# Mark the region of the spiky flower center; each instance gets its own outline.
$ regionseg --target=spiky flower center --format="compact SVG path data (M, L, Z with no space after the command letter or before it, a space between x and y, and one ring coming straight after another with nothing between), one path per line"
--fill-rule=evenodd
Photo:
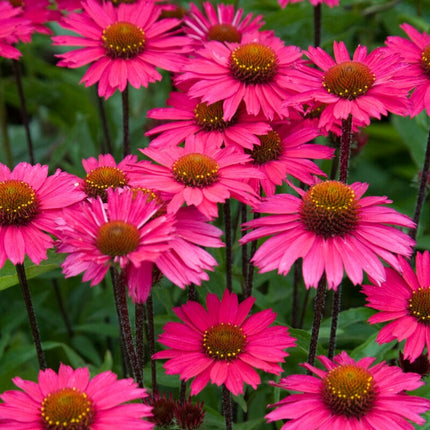
M134 225L125 222L121 220L116 220L114 221L110 221L100 226L96 240L96 245L102 254L113 257L126 255L134 251L138 248L140 236L139 231Z
M307 229L326 239L330 237L342 236L355 230L359 220L359 208L355 196L354 190L349 186L341 182L335 181L326 181L315 185L309 189L303 198L300 213L302 221Z
M282 152L282 148L281 139L279 135L276 131L272 130L267 133L266 135L258 136L260 141L260 145L254 145L252 150L249 153L255 164L263 165L268 162L273 161L278 159Z
M134 24L127 22L115 22L104 29L102 35L103 45L106 50L108 56L114 59L118 58L125 59L130 59L134 58L142 52L144 48L146 40L144 31L139 27Z
M409 310L410 314L416 318L420 322L430 325L430 287L421 288L421 287L417 290L412 291L412 296L409 300Z
M44 398L41 407L42 425L44 430L91 430L94 416L94 411L92 403L86 394L74 388L64 388L51 393Z
M39 211L39 203L35 191L30 185L23 181L13 179L0 182L0 225L28 225L35 217Z
M372 86L375 80L375 74L371 72L370 68L366 65L362 63L354 61L346 61L332 67L324 74L323 81L323 87L329 92L346 99L352 100L359 96L367 93L367 92Z
M182 404L178 402L175 409L175 416L176 422L180 429L189 430L195 430L199 429L203 422L205 414L205 411L203 407L203 403L192 404L190 398L189 401Z
M207 131L221 131L233 124L237 119L237 115L236 113L230 121L225 121L223 117L224 116L223 105L223 101L219 101L209 105L206 102L198 103L194 109L195 120L198 125Z
M231 24L217 24L210 27L207 36L207 40L214 40L222 42L240 43L242 36L240 32Z
M219 167L217 162L212 158L204 154L196 153L191 153L183 156L174 162L172 169L174 177L177 181L189 186L202 188L210 185L217 181Z
M246 340L246 336L243 332L242 328L230 323L221 323L213 326L206 330L205 331L203 337L203 347L205 352L208 356L217 360L231 361L237 357L242 352L243 352L247 342Z
M422 51L421 58L421 64L424 71L429 77L430 75L430 44Z
M107 189L110 188L124 187L128 182L125 173L117 167L109 166L101 166L90 171L86 176L84 180L84 192L90 197L95 197L100 196L103 200L107 200Z
M234 78L246 84L260 84L267 83L273 80L277 72L278 66L278 59L276 54L271 47L258 43L248 43L234 49L230 56L230 70Z

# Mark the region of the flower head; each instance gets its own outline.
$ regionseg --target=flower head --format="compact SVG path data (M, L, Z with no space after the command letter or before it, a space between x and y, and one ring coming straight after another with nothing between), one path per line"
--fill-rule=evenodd
M186 37L178 36L171 32L180 21L173 19L157 20L161 11L152 0L139 1L131 5L121 3L117 8L110 2L105 2L101 4L96 0L88 0L82 3L83 11L79 13L72 13L61 21L60 25L67 29L79 34L83 37L69 36L56 36L52 38L55 45L75 46L84 46L79 49L59 55L59 66L75 68L92 63L82 79L87 87L98 82L98 94L106 98L110 97L117 89L122 93L128 83L135 88L147 87L149 83L161 80L161 76L155 67L159 67L171 71L178 71L183 61L180 53L187 52L188 41Z
M31 165L25 162L20 162L12 171L6 166L0 163L0 269L8 258L14 264L23 263L26 254L34 264L38 264L47 257L46 250L53 247L53 238L46 233L55 234L55 219L63 209L80 201L86 196L78 190L75 176L57 170L54 175L48 176L48 166L39 164Z
M430 101L428 95L430 88L430 35L425 32L421 33L410 25L405 23L400 26L405 32L409 36L410 40L395 36L391 36L387 38L386 43L390 50L398 54L409 64L408 73L416 79L415 88L411 96L411 116L415 116L425 109L428 115L430 115Z
M148 430L153 428L153 424L143 419L151 416L151 408L142 402L138 403L131 401L144 399L147 395L146 390L138 387L132 379L118 379L114 373L106 371L91 378L87 367L74 370L69 366L61 364L57 374L53 369L40 370L37 383L16 377L12 380L20 390L7 391L0 395L1 400L0 407L0 417L1 427L13 430L83 430L87 429L112 430L117 429L120 422L124 428L132 428L138 430Z
M170 348L156 353L152 358L159 359L168 359L164 366L167 374L179 374L181 379L187 380L194 378L191 384L191 395L198 394L210 381L218 386L222 384L235 395L243 392L243 382L249 384L255 389L261 380L255 368L278 375L282 370L278 363L283 361L288 354L283 349L295 346L294 340L288 333L287 328L280 326L271 326L277 315L269 309L247 316L256 299L250 297L239 304L237 295L226 290L221 301L214 294L208 293L206 300L206 309L197 302L191 301L173 310L182 322L169 322L164 327L164 331L159 338L159 342Z
M292 375L281 379L279 384L271 383L285 390L303 392L298 394L291 394L273 406L277 408L266 416L269 422L284 419L288 420L281 428L281 430L295 429L332 430L357 429L364 430L381 430L389 428L393 430L414 429L409 420L421 425L426 421L419 415L430 409L430 400L406 394L404 390L411 391L423 385L420 375L412 373L403 373L400 368L381 363L371 366L375 358L366 357L356 361L343 352L331 360L323 356L317 357L327 370L322 370L308 364L302 365L317 376L303 375Z
M384 205L392 202L385 197L363 197L368 185L364 183L354 183L349 185L336 181L326 181L315 184L307 192L297 189L302 198L287 194L279 194L266 198L254 211L273 214L244 223L246 227L257 228L240 239L241 243L272 235L259 247L252 260L262 272L278 269L278 273L287 274L295 260L303 258L303 276L306 287L316 287L324 271L329 288L336 289L342 279L344 271L354 284L360 284L363 279L363 271L380 283L385 280L385 269L379 258L396 267L400 267L396 255L410 256L415 242L406 234L389 224L405 227L411 227L415 225L410 218Z
M381 344L396 340L401 341L406 340L403 353L403 357L408 360L413 361L418 358L427 346L427 353L430 359L430 256L429 251L416 254L416 271L414 271L405 259L399 257L399 264L398 271L388 267L386 281L379 286L369 285L364 285L363 290L368 302L367 306L380 311L368 319L371 324L390 322L379 331L376 341Z

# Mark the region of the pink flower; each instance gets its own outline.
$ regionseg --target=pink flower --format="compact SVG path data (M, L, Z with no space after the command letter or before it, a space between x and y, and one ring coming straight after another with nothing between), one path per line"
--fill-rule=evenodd
M172 147L162 151L150 148L144 149L140 151L160 165L156 165L147 161L141 162L140 166L135 166L135 171L143 173L140 184L150 189L170 193L172 198L167 206L168 212L176 212L183 204L196 206L198 210L210 220L218 216L217 203L221 203L232 197L246 204L255 205L258 200L256 195L252 189L246 182L250 177L261 174L257 170L249 166L249 156L236 151L232 148L218 148L207 145L203 140L191 136L185 142L185 147Z
M62 264L63 272L67 277L75 276L83 272L83 281L91 281L91 286L98 284L103 279L111 265L115 265L122 269L126 268L129 276L128 288L135 288L131 281L136 279L130 271L136 270L143 261L155 261L160 254L169 248L169 244L174 228L172 217L168 215L154 216L161 207L154 201L147 202L147 197L144 193L118 189L108 189L107 205L99 198L82 203L79 207L64 211L62 217L57 220L58 225L57 234L59 239L58 246L58 252L69 254Z
M193 3L190 4L190 11L184 19L185 29L188 36L196 41L198 46L202 46L207 40L216 40L222 42L240 42L244 33L257 31L264 23L262 14L254 18L252 13L247 14L242 20L244 10L240 8L236 11L233 5L229 4L219 4L215 6L210 2L203 2L204 13Z
M273 214L243 224L248 228L257 228L242 238L239 242L244 243L271 235L259 248L251 260L263 273L277 269L279 274L287 274L295 260L303 258L303 276L306 287L316 287L324 271L329 288L336 289L342 280L344 270L353 284L360 284L363 279L363 270L379 284L385 280L385 269L379 258L399 269L396 254L410 256L415 243L407 234L387 224L392 224L404 227L411 227L415 225L411 219L384 205L392 202L385 197L362 197L369 185L357 182L349 185L336 181L325 181L314 185L307 191L296 189L301 197L285 194L274 195L265 199L254 211Z
M387 267L387 279L380 286L364 285L362 291L367 296L368 306L380 311L368 319L371 324L390 322L379 331L376 341L380 344L390 342L396 339L400 342L406 339L403 352L404 358L412 362L420 356L426 345L429 358L430 355L430 258L429 251L416 254L416 273L405 259L399 257L399 271Z
M273 126L274 129L263 135L259 136L259 145L254 144L252 151L244 151L250 153L254 166L258 168L264 175L263 179L255 178L251 178L250 184L258 194L260 191L260 185L267 196L275 194L276 186L286 182L288 174L304 183L309 185L314 183L314 175L319 175L326 176L324 172L310 159L323 159L332 157L334 153L334 149L320 145L306 143L320 135L320 132L318 128L310 126L304 121L300 121L295 124L283 124Z
M164 331L159 338L159 342L170 348L156 353L152 358L159 359L169 359L164 365L167 374L179 374L181 379L187 380L194 378L191 384L191 395L197 395L210 381L218 385L225 384L226 388L235 395L243 393L243 382L250 384L255 390L260 382L260 378L255 368L278 375L282 370L278 363L283 361L288 354L283 349L295 346L295 340L290 336L286 327L269 325L275 321L276 314L269 309L247 316L256 299L250 297L239 304L237 295L226 290L221 301L213 294L208 294L206 300L206 309L197 302L189 301L184 305L173 310L182 322L169 322L164 327Z
M185 65L183 69L184 73L178 76L177 82L191 85L188 94L192 97L200 97L201 101L210 104L223 100L224 120L229 122L236 112L241 102L244 102L248 113L254 115L262 114L269 119L274 119L275 115L282 118L282 100L293 94L292 90L287 88L291 66L301 58L301 52L299 48L294 46L285 46L281 39L277 38L270 32L243 33L241 43L224 43L216 41L207 42L204 48L197 51L196 56Z
M127 83L136 88L147 87L150 82L161 81L161 76L155 67L159 67L171 71L178 71L183 62L180 52L187 52L189 43L187 37L177 36L171 31L180 22L175 19L157 20L161 11L152 0L145 0L131 4L120 4L117 8L110 2L105 2L101 4L95 0L88 0L82 3L83 13L72 13L59 23L63 27L83 36L53 36L54 45L79 46L84 47L73 51L58 55L61 60L57 65L66 67L75 68L92 63L81 80L87 87L98 82L98 94L108 99L117 89L121 92L125 91Z
M0 269L8 258L13 264L23 263L26 254L34 264L38 264L47 257L47 250L53 247L53 240L51 236L45 233L54 234L55 230L55 219L61 212L63 208L81 201L86 196L77 189L76 179L73 175L57 170L52 176L48 176L48 166L32 165L22 161L12 171L6 166L0 163Z
M172 120L156 127L145 133L146 137L160 134L149 143L152 148L164 148L169 145L176 145L184 141L187 136L195 134L209 146L215 146L219 148L224 145L252 149L253 145L259 144L258 134L264 134L269 131L270 127L265 118L253 116L246 113L245 107L242 103L230 121L224 121L223 102L219 101L212 104L205 103L195 98L191 98L186 94L178 92L172 92L167 103L172 107L151 109L146 116L158 120Z
M317 6L319 4L325 4L329 6L329 7L338 6L339 4L339 0L309 0L310 2L313 6ZM278 0L279 5L284 9L286 5L290 3L295 3L303 1L304 0Z
M415 89L411 96L411 116L416 116L425 108L428 115L430 115L430 35L425 32L421 33L410 25L405 23L400 26L412 40L408 40L397 36L391 36L387 38L386 43L390 50L400 55L409 64L408 73L417 80Z
M303 66L297 69L291 79L291 87L298 92L296 96L286 100L286 105L304 104L315 101L326 105L321 114L319 125L322 128L330 127L337 120L346 119L351 115L357 126L369 125L371 118L380 118L389 111L399 115L408 115L410 106L408 95L410 84L405 77L405 64L401 63L401 58L384 48L377 48L368 55L366 47L358 46L353 55L352 60L343 42L334 42L334 59L321 48L309 47L306 54L314 64L322 70L307 66Z
M419 375L414 373L403 373L400 368L382 363L371 366L374 361L373 357L366 357L356 361L343 352L330 360L323 356L317 357L327 370L322 370L306 363L302 365L316 375L292 375L281 379L279 384L271 384L289 391L299 391L303 393L291 394L271 407L277 408L266 416L269 422L280 420L287 420L280 430L306 429L319 430L343 430L347 429L362 430L413 430L414 428L410 421L423 425L426 421L419 415L430 409L430 400L406 394L405 390L414 390L424 384Z
M151 407L141 402L132 402L136 400L142 400L148 396L145 389L137 387L136 383L131 379L117 379L116 375L110 371L102 372L91 379L88 367L75 369L61 363L58 374L53 369L40 370L37 383L17 377L13 378L13 382L21 390L13 390L7 391L0 395L3 403L0 403L0 426L5 429L14 430L33 430L60 429L69 430L84 429L113 430L118 428L118 423L121 423L121 428L132 428L138 430L148 430L153 428L153 424L143 419L151 416Z

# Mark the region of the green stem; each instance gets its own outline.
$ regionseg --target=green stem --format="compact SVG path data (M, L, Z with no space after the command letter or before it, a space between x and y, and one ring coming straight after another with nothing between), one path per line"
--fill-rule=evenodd
M224 414L226 430L232 430L232 409L231 396L230 392L226 387L224 383L222 386L222 398L223 414Z
M227 199L224 204L224 213L225 231L226 253L226 287L231 293L232 289L232 233L231 228L232 230L231 219L231 213L230 200Z
M128 87L127 85L122 93L122 102L123 124L123 155L124 157L130 154L130 147L129 124L129 94Z

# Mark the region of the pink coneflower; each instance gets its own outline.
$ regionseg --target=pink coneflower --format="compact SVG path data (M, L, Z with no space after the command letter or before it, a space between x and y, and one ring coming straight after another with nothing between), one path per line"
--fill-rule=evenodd
M425 108L428 115L430 115L430 35L425 32L421 33L410 25L405 23L399 26L404 30L411 40L396 36L391 36L387 38L386 45L393 51L401 55L404 60L409 64L408 73L417 80L415 83L416 87L411 96L411 116L417 115Z
M410 103L408 97L410 85L405 76L405 65L401 61L400 56L393 54L386 48L378 48L367 55L367 48L363 46L358 46L353 55L352 60L343 42L334 42L334 59L321 48L309 47L305 53L315 65L322 70L307 66L303 66L294 71L291 81L291 88L299 92L296 96L286 100L286 104L304 104L315 101L326 105L321 114L319 124L321 128L329 127L337 120L347 119L351 114L353 121L358 121L357 126L368 125L371 117L380 119L381 115L387 115L387 111L400 115L408 115Z
M58 55L61 60L57 65L72 68L77 68L87 64L91 64L81 80L87 87L98 82L98 94L106 98L110 97L117 89L122 93L128 83L135 88L147 87L149 83L161 80L161 74L156 70L156 66L171 71L178 71L184 60L179 53L186 52L189 44L188 38L174 35L170 30L174 29L179 21L174 19L157 20L161 11L151 0L137 2L132 5L121 4L116 8L110 1L102 4L95 0L88 0L82 3L83 11L79 13L72 13L60 22L61 26L83 36L59 36L53 37L54 45L77 46L83 46L83 48Z
M327 176L311 159L323 159L332 157L334 152L333 148L326 147L322 145L312 144L306 144L321 134L318 128L306 125L306 122L301 121L293 125L287 124L277 126L273 126L274 129L263 135L259 136L259 144L253 146L252 151L245 151L250 153L254 166L258 168L264 175L264 179L252 178L249 183L259 194L260 185L267 197L274 194L277 185L280 185L287 180L287 174L309 185L314 183L314 175Z
M235 395L243 393L243 382L250 384L255 390L261 379L255 369L259 369L271 373L278 374L283 371L279 364L288 354L283 349L295 346L295 340L290 336L286 327L269 325L275 321L276 314L269 309L248 316L250 310L255 301L251 296L239 304L237 295L226 290L221 301L216 295L209 293L206 299L206 309L197 302L189 301L184 305L173 310L182 322L169 322L164 327L164 331L159 338L159 342L170 348L156 353L152 358L159 359L169 359L164 365L167 374L179 374L181 379L187 380L194 378L191 384L191 395L196 395L210 382L218 385L225 384L226 388Z
M232 197L246 204L255 205L258 200L256 195L252 189L246 182L252 176L261 176L259 171L249 166L250 159L248 155L238 152L233 148L219 148L207 145L203 140L191 136L185 142L185 147L170 147L165 151L149 148L140 151L160 165L156 165L148 161L141 162L140 166L135 166L135 171L143 173L141 180L143 186L153 190L170 193L172 197L166 208L170 212L176 212L184 203L188 206L193 205L210 220L218 216L217 203L221 203Z
M310 2L313 6L317 6L319 4L325 4L329 6L329 7L338 6L339 4L339 0L309 0ZM304 1L302 0L278 0L279 5L284 9L286 5L290 3L296 3Z
M219 4L215 6L210 2L203 2L204 13L193 3L190 4L190 10L187 16L184 17L185 30L189 37L193 39L201 46L207 41L212 40L216 40L222 42L233 42L240 43L244 33L258 31L264 23L262 14L254 18L252 13L247 14L242 20L244 10L240 8L236 11L233 5Z
M259 248L251 260L263 273L277 269L279 274L287 274L295 261L303 257L303 276L306 287L316 287L324 271L329 288L336 289L342 280L344 270L353 284L360 284L363 279L363 270L378 283L385 281L385 270L380 258L394 267L399 268L396 254L410 256L415 242L406 234L388 224L411 228L415 225L411 219L384 205L392 202L385 197L363 196L368 187L365 183L355 183L348 185L341 182L331 180L315 184L307 191L296 189L301 198L287 194L275 195L267 198L255 208L255 212L268 213L272 215L253 220L244 225L248 228L257 228L240 239L243 244L272 234Z
M169 145L176 145L183 142L185 138L191 134L198 134L200 139L204 141L207 145L219 147L224 145L252 149L253 145L260 143L257 135L262 135L269 131L270 127L263 117L257 117L246 113L245 107L242 103L230 121L224 121L223 102L219 101L212 104L201 102L195 98L190 98L186 93L172 92L167 102L172 107L164 108L156 108L148 111L147 117L159 120L172 120L148 131L145 135L150 136L160 134L151 141L150 146L154 148L165 148Z
M91 378L87 367L74 370L69 366L61 364L57 374L53 369L40 370L37 383L17 377L13 378L13 382L21 390L12 390L4 392L0 397L4 403L0 403L0 426L5 429L14 430L45 430L49 429L76 430L87 429L110 430L121 428L132 428L138 430L147 430L152 429L154 425L143 418L151 417L151 407L141 402L132 402L148 397L146 390L138 387L132 379L117 379L117 375L108 370Z
M167 215L154 216L161 207L154 201L149 201L144 193L137 193L130 190L114 189L107 189L108 198L106 205L99 197L70 210L65 210L61 218L57 220L58 226L57 235L59 239L58 244L58 252L69 254L62 264L63 272L67 277L75 276L83 272L83 281L91 281L91 286L99 284L108 271L110 266L114 265L122 269L127 268L129 279L128 288L135 288L131 281L135 278L130 271L136 270L143 261L154 261L164 251L168 249L174 228L171 216Z
M293 64L299 61L301 57L301 50L295 46L285 46L282 40L276 37L270 32L244 33L240 43L224 43L216 41L207 42L204 48L197 51L196 56L183 69L184 73L177 78L178 83L186 83L190 85L189 93L190 97L200 97L202 102L212 104L223 100L224 120L231 121L240 104L244 102L248 113L254 115L262 114L269 119L273 119L277 116L282 117L282 101L294 92L287 88L289 73Z
M138 268L134 269L129 277L130 284L129 291L134 303L145 303L154 281L154 271L163 275L174 284L182 289L189 285L201 285L202 280L210 280L206 271L213 271L217 263L213 256L203 248L216 248L225 246L219 237L224 233L220 229L208 223L206 218L193 206L180 208L175 214L175 232L169 243L169 249L161 253L159 257L153 262L143 262Z
M32 165L22 161L12 171L6 166L0 163L0 269L8 258L13 264L23 263L26 254L34 264L38 264L47 257L47 250L53 247L53 238L46 233L55 234L55 219L61 212L63 208L75 204L85 197L84 193L80 192L76 184L76 179L73 175L57 170L52 176L48 176L48 166Z
M317 357L327 370L322 370L306 363L302 365L316 375L292 375L281 379L279 384L271 384L289 391L300 391L300 394L291 394L271 407L278 408L266 415L269 422L280 420L289 420L281 426L281 430L305 429L320 430L343 430L347 429L362 430L413 430L414 428L410 421L420 424L426 423L420 415L430 409L430 400L406 394L405 390L409 391L414 390L424 384L419 374L403 373L400 368L382 363L371 366L375 359L371 356L356 361L343 352L330 360L323 356Z
M416 274L405 259L399 257L399 271L387 267L387 279L380 286L364 285L363 292L367 296L368 306L381 311L369 318L371 324L390 322L379 331L376 341L380 344L390 342L396 339L400 342L406 339L403 354L405 359L413 361L419 357L427 345L427 354L430 358L430 258L429 251L416 254Z

